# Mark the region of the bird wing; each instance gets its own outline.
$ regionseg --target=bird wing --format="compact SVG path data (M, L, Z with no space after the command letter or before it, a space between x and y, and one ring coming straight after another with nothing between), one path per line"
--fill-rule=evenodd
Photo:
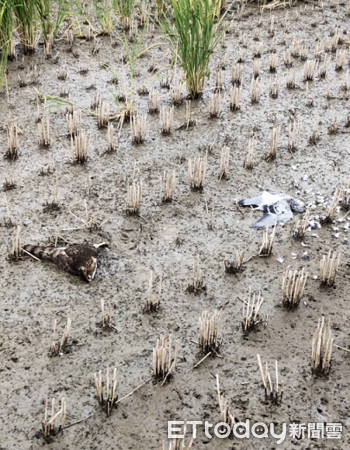
M241 206L258 206L262 205L263 201L263 196L261 195L258 196L246 199L241 200L237 203Z
M263 191L259 196L253 197L252 198L244 199L237 203L241 206L254 206L260 208L258 209L263 209L264 205L270 205L275 203L281 199L281 194L279 194L273 191Z
M264 215L256 222L249 227L253 228L260 229L273 226L277 223L278 224L282 223L293 218L293 214L287 202L278 202L271 205L267 205L264 209Z

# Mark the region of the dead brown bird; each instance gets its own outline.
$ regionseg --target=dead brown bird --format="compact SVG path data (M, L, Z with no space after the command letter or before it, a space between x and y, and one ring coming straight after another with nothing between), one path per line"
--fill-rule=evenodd
M27 245L23 246L23 250L39 259L52 261L61 269L71 274L81 276L83 280L89 282L94 279L97 268L97 257L98 253L97 249L105 244L94 245L84 244L80 244L76 245L72 245L65 247L43 246Z

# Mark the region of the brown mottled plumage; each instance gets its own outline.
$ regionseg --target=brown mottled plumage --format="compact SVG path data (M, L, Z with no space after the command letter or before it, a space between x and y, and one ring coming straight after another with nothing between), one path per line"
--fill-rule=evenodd
M86 244L82 244L80 245L73 245L65 247L42 246L26 245L22 248L27 252L42 260L50 260L63 270L74 275L80 275L85 281L89 282L94 278L97 267L97 250L94 246Z

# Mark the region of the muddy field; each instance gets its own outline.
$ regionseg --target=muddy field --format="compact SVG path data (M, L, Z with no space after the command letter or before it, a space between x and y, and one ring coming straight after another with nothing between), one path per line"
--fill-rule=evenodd
M223 44L217 47L211 63L211 72L202 99L192 101L191 108L197 124L187 130L178 128L185 122L185 104L176 106L172 134L161 136L158 114L147 115L147 134L144 144L132 145L129 123L123 125L115 153L107 154L107 129L98 129L96 117L82 111L82 127L91 134L87 164L72 164L70 141L66 136L65 107L50 105L51 145L47 150L38 147L36 92L59 97L63 89L70 92L70 100L88 110L96 91L116 110L113 95L122 90L121 54L124 46L114 37L97 37L100 50L93 56L94 42L76 39L71 53L64 38L55 43L59 61L45 59L41 45L34 56L20 56L8 65L9 102L3 91L0 102L1 131L0 145L4 154L7 145L6 123L11 118L24 134L18 136L19 157L15 162L0 158L1 184L9 177L16 181L16 189L1 192L1 283L0 368L1 376L0 449L51 449L160 449L167 440L167 420L220 420L215 375L220 377L221 388L234 416L243 421L274 423L342 422L342 440L287 438L280 448L349 448L350 402L350 362L348 353L334 346L330 376L317 378L311 374L311 342L320 316L330 317L336 345L350 347L348 304L349 280L348 228L350 216L338 208L335 222L307 232L301 241L291 237L299 214L283 226L278 226L272 255L268 258L253 258L239 275L225 274L224 260L233 259L237 251L245 251L245 260L259 251L263 232L249 228L261 212L237 209L234 201L253 196L265 189L285 192L305 202L314 217L322 216L337 187L343 186L349 175L349 52L342 70L335 71L336 53L324 51L325 41L341 30L337 48L348 52L349 26L346 3L327 0L321 4L306 1L291 9L260 12L254 5L239 11L233 2L226 18L234 20ZM90 285L48 264L24 256L19 262L8 262L7 253L14 230L8 222L9 216L13 225L20 225L22 243L47 244L56 238L69 243L108 243L101 252L96 278ZM117 367L119 397L123 397L152 376L152 350L160 333L180 341L178 362L174 378L164 386L150 380L106 417L95 397L93 372ZM198 319L204 310L222 312L220 357L209 357L195 370L193 367L203 356L198 351ZM167 47L159 30L148 29L143 46L158 42L136 65L135 90L152 75L148 70L153 63L159 71L169 66ZM307 55L311 60L320 52L319 69L307 88L303 78L305 62L293 56L297 88L286 89L288 71L283 60L286 49L292 45L293 36L308 46ZM67 399L67 425L86 418L45 443L39 432L44 416L46 398ZM282 275L287 268L304 268L310 273L301 304L294 312L281 307ZM269 316L268 325L244 337L241 326L242 304L237 298L246 299L250 287L264 296L262 311ZM271 449L277 447L276 439L208 439L201 427L192 447L198 449ZM276 406L266 401L257 362L257 354L272 367L277 359L284 388L282 403ZM322 289L318 278L320 258L331 249L342 254L335 287ZM208 149L208 165L203 193L191 191L187 180L188 160L203 155ZM208 100L215 86L214 73L227 54L221 117L209 119ZM231 68L241 56L243 60L241 110L232 113L229 107ZM127 184L131 176L144 182L140 217L125 215ZM60 336L69 317L71 321L69 354L48 358L54 319ZM250 104L250 88L253 56L259 43L263 43L260 74L262 84L260 103ZM163 279L160 310L154 314L144 314L150 270L154 270L154 293L161 275ZM176 170L174 201L163 205L160 200L160 175ZM185 290L192 279L192 265L198 254L207 289L196 296ZM271 49L275 49L280 85L278 99L269 96L269 61ZM302 124L297 153L288 152L288 125L293 118ZM218 180L221 149L226 144L230 149L230 177L226 180ZM273 125L281 127L276 161L265 162ZM112 320L118 331L100 329L101 299L112 308ZM252 171L242 168L250 137L256 139L256 164ZM101 230L88 231L77 218L84 218L84 198L91 217L104 222ZM160 74L145 85L159 90L162 105L169 106L169 90L160 87ZM45 213L43 204L52 199L57 185L60 210ZM148 96L135 94L135 108L144 115L148 110ZM36 66L40 73L37 84L29 74L27 86L19 87L19 79ZM316 144L308 143L316 120L319 124L320 138ZM110 82L113 75L103 65L110 64L120 80L117 89ZM331 59L325 79L318 75L327 55ZM56 77L66 64L68 77L64 82ZM329 127L338 118L338 132L329 135ZM213 230L209 230L206 203L213 218ZM39 174L51 166L53 174Z

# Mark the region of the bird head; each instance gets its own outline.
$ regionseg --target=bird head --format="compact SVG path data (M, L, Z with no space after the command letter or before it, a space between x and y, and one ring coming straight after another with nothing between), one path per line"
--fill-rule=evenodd
M80 267L80 271L82 276L85 281L89 282L93 280L95 276L97 268L97 261L95 257L91 257L85 262L83 266Z

